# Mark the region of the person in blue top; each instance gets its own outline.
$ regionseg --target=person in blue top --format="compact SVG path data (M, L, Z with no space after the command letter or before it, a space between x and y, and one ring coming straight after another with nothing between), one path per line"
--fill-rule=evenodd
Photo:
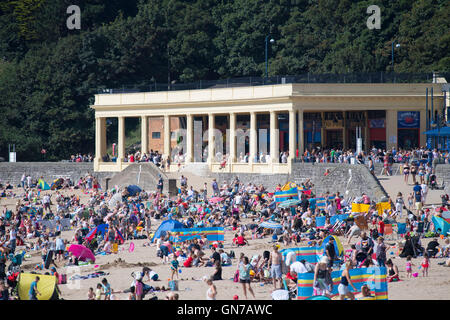
M37 295L41 295L42 294L38 291L37 286L40 279L38 275L32 283L31 282L29 293L29 300L38 300L37 297Z
M422 188L416 180L413 190L415 199L415 206L418 214L422 207Z
M309 206L313 212L314 212L314 211L316 207L316 199L314 198L310 198L309 201Z

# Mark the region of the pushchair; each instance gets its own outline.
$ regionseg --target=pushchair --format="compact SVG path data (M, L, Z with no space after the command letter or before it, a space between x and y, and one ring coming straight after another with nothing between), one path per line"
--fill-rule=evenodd
M432 190L438 189L437 179L435 174L432 174L430 177L430 181L429 182L431 191Z

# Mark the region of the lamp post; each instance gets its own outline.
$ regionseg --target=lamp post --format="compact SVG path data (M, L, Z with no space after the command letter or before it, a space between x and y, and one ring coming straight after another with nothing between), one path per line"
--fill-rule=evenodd
M391 58L392 72L394 72L394 44L397 43L395 46L397 48L399 48L401 46L398 42L397 40L394 40L391 45L392 49L391 54Z
M268 44L270 35L267 35L265 38L265 79L269 78L268 77ZM270 40L270 43L274 43L275 41L272 37Z

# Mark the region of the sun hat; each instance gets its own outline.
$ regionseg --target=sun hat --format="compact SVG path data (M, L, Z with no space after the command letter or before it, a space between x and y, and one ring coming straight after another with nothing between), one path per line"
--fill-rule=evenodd
M322 256L320 260L320 263L323 263L328 264L329 260L327 256Z

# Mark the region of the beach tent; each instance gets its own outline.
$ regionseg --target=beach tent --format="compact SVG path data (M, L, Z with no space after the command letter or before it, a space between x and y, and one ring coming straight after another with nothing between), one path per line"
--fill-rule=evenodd
M152 239L152 242L156 239L160 238L162 236L167 232L173 231L175 229L179 229L186 228L186 226L177 220L169 219L162 222L155 233Z
M330 235L323 240L322 244L322 248L326 248L325 247L328 243L331 237L333 237L334 238L336 255L339 257L343 255L344 250L341 242L337 236L331 235Z
M38 188L42 190L49 190L52 188L48 185L49 184L42 179L39 179L38 182Z
M98 234L100 234L103 238L106 233L108 229L108 224L101 224L89 231L85 238L86 240L90 241Z
M64 181L64 179L62 178L58 178L54 180L51 186L51 190L59 189L62 185Z
M76 244L73 244L69 247L68 252L73 252L73 255L81 261L90 261L95 262L95 257L91 250L85 246Z
M46 275L26 273L20 273L18 283L18 294L20 300L29 300L29 292L31 284L35 279L38 275L40 279L38 283L37 288L41 295L37 296L38 300L53 300L57 299L58 295L56 291L56 287L57 281L56 277L52 275Z
M135 185L129 185L127 188L128 193L132 196L134 196L142 191L142 190L139 186Z
M294 188L298 187L296 183L292 182L287 182L282 188L281 186L281 191L287 191Z
M432 222L433 222L436 233L438 229L442 230L439 232L446 237L450 230L450 223L447 222L444 218L437 216L433 216L432 218Z

